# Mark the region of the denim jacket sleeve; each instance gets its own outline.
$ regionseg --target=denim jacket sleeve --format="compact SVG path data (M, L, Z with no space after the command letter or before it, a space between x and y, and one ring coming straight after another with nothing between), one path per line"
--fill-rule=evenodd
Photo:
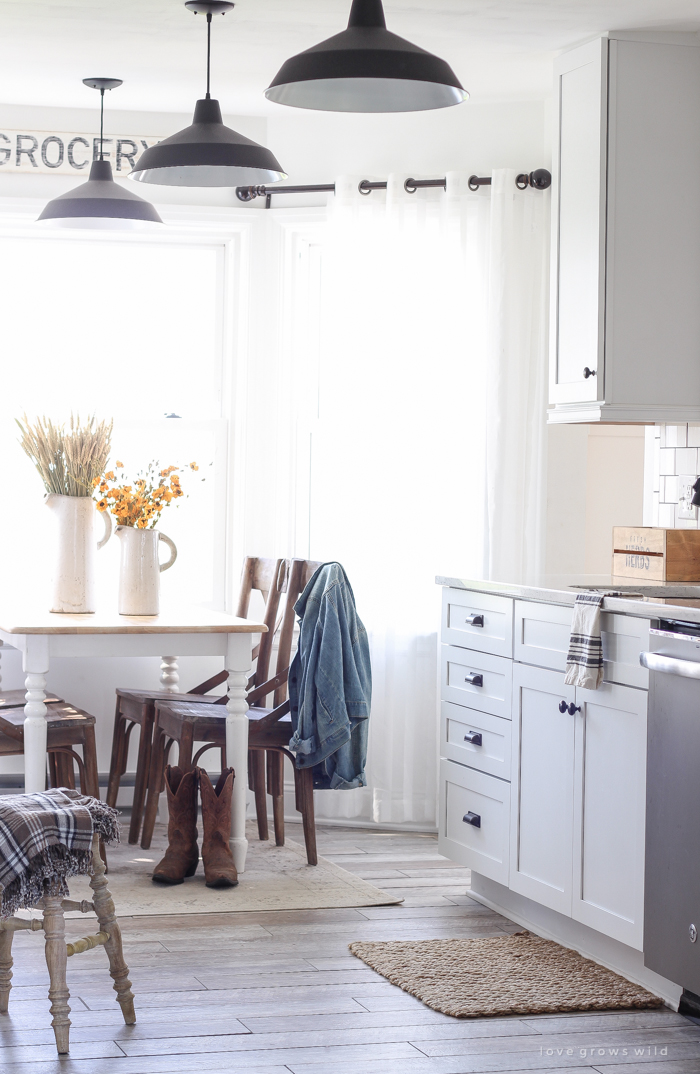
M294 733L289 747L297 752L297 762L300 767L310 767L325 759L331 787L349 787L365 785L364 768L371 697L371 677L368 639L363 625L356 614L352 592L340 565L331 564L336 570L317 587L320 592L312 591L305 602L299 646L290 675L290 695Z

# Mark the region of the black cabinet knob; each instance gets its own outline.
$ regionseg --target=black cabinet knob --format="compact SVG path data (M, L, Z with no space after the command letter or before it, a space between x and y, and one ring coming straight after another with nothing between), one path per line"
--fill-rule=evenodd
M567 704L563 699L559 704L559 711L563 714L567 712L567 708L568 708Z
M589 377L593 377L597 375L597 371L593 370L586 366L583 371L583 375L584 379L588 379Z

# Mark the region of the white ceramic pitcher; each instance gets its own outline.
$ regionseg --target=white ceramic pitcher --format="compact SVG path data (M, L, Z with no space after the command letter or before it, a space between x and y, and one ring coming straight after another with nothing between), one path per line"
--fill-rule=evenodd
M96 505L90 496L69 496L51 493L46 496L45 503L53 514L56 524L55 550L50 611L62 613L94 613L96 609L95 586L95 555L97 550L105 545L111 535L112 529L111 517L107 512L103 512L104 534L99 542L95 541L94 526Z
M114 531L121 541L121 555L118 609L120 615L159 615L160 573L173 565L177 557L177 550L173 541L158 530L119 525ZM170 559L164 563L159 562L159 542L164 542L170 548Z

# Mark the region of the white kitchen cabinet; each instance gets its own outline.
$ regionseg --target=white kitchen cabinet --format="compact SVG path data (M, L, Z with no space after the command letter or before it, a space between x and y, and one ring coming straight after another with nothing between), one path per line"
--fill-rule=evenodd
M572 894L575 722L568 712L560 713L560 703L575 704L575 689L563 686L563 673L515 664L513 680L513 711L510 888L569 917L571 912Z
M700 422L700 183L700 49L696 35L613 33L559 56L555 62L556 115L552 191L552 324L549 422Z
M647 692L604 682L596 691L564 686L563 674L516 664L513 682L513 712L510 889L641 950L643 913L646 726ZM573 708L560 713L562 701Z
M643 906L644 880L647 693L641 690L604 683L595 691L576 689L576 704L582 708L575 718L574 831L573 835L574 867L572 917L638 950L643 947Z

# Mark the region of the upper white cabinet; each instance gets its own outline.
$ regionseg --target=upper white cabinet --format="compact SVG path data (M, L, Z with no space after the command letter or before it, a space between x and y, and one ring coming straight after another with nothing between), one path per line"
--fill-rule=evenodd
M700 47L696 34L642 35L620 34L596 40L560 56L556 62L556 114L553 173L552 338L550 352L550 422L653 422L700 421L700 94Z

